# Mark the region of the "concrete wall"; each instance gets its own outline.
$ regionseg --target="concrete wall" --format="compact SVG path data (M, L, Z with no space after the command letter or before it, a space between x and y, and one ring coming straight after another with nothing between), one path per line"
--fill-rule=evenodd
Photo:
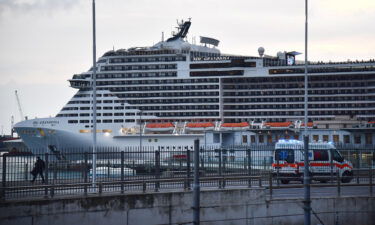
M0 224L9 225L17 224L28 225L45 225L49 224L64 225L115 225L119 224L126 225L183 224L191 224L192 218L192 192L171 192L169 193L141 194L134 194L103 196L76 197L60 199L52 199L4 202L0 203ZM222 225L226 224L241 225L273 224L286 225L303 224L303 212L301 199L268 200L263 189L238 189L234 190L210 190L201 192L201 225ZM315 212L326 225L350 225L355 224L370 225L375 223L375 199L367 197L346 197L344 198L319 198L313 199L312 207ZM313 215L312 224L321 224Z

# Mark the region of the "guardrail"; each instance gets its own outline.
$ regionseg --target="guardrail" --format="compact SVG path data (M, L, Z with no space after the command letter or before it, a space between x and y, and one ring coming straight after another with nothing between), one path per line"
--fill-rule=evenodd
M82 196L86 196L89 194L118 193L125 194L123 193L139 192L143 193L150 192L155 192L171 190L182 190L187 191L191 190L193 177L182 177L180 178L173 178L138 180L114 181L105 181L99 182L94 185L90 182L80 183L54 184L47 184L28 186L0 187L0 200L16 199L22 197L21 193L26 195L23 197L51 198L67 195L66 191L70 190L69 195ZM280 184L279 179L294 179L289 177L276 177L269 171L268 176L227 176L205 177L200 178L200 182L202 187L210 188L215 187L221 189L239 187L261 187L267 189L271 199L275 189L296 188L303 188L303 184ZM341 191L342 187L359 186L368 186L370 195L373 196L373 179L374 169L364 170L363 168L361 171L366 173L359 176L361 183L354 182L350 183L342 183L339 174L333 177L329 176L313 176L314 179L328 180L332 183L313 183L309 185L312 187L336 187L337 196L341 196Z

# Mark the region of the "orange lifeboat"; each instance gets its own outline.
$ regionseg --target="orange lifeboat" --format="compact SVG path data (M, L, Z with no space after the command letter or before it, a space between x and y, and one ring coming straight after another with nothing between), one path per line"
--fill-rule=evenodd
M288 128L294 125L293 124L292 122L268 122L263 125L270 128Z
M150 131L159 131L157 132L173 131L175 129L175 125L174 124L169 122L170 123L150 123L146 124L146 126L145 128Z
M313 122L309 122L307 123L307 127L308 127L312 128L313 126ZM301 128L304 127L305 127L305 123L301 123Z
M221 124L221 130L241 130L249 128L249 123L247 122L243 122L239 123L225 123Z
M190 131L199 131L212 130L216 127L215 126L212 122L204 122L200 123L187 123L185 129L189 130Z

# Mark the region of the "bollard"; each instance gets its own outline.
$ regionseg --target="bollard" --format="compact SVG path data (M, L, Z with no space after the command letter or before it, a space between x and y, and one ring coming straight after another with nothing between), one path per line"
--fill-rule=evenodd
M338 170L337 175L337 194L339 198L341 195L341 182L340 173Z
M122 180L121 187L121 192L123 195L124 191L124 179L125 181L124 170L125 166L124 165L124 160L125 158L124 151L121 151L121 182ZM133 168L133 173L134 171L134 166ZM134 164L134 161L133 162Z
M160 180L159 182L160 176L160 151L155 151L155 177L157 180L155 183L155 192L158 192L160 187Z

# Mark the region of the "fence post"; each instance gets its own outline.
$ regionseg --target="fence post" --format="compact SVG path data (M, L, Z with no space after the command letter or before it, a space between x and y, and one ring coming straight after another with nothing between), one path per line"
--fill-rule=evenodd
M49 154L47 153L45 153L45 178L44 176L45 180L45 184L48 185L48 181L49 165ZM48 187L45 187L45 197L48 197Z
M223 171L221 172L225 172L226 170L228 155L229 150L227 149L222 149L222 157L223 155L222 164L222 169Z
M88 152L85 152L84 155L84 184L85 182L84 189L84 194L87 195L87 187L86 183L88 183Z
M341 182L340 173L338 170L337 175L337 194L339 198L341 194Z
M272 199L273 189L273 183L272 174L273 173L269 172L269 187L270 199Z
M155 152L155 177L157 180L155 184L155 192L158 192L160 187L160 180L159 182L160 176L160 151L158 150L156 151Z
M54 184L57 179L57 164L55 161L53 164L53 180Z
M357 149L357 161L356 159L357 163L357 184L361 183L360 182L360 177L359 179L360 173L360 155L359 151L361 150Z
M369 172L369 179L370 193L371 198L373 195L373 186L372 188L373 184L372 180L373 178L373 174L372 167L370 167Z
M107 164L107 177L109 181L109 179L111 174L110 173L110 165L111 167L110 162L108 159Z
M99 195L101 195L103 191L103 186L102 182L99 182L98 189Z
M333 175L334 173L333 169L334 171L333 160L333 149L330 149L330 183L333 183Z
M195 225L199 225L200 223L200 191L199 172L200 172L199 165L199 139L196 139L194 142L194 178L193 197L193 211L194 209L193 224Z
M200 163L201 163L200 167L202 170L203 172L204 170L204 160L205 150L202 146L202 148L200 148L200 152L202 156L200 156Z
M5 155L1 156L3 157L2 164L2 187L1 196L4 200L5 199L5 195L6 181L6 157Z
M143 181L142 186L142 190L144 194L146 191L147 186L146 181Z
M55 190L53 185L50 190L50 197L53 198L54 196Z
M276 175L277 179L276 177L277 186L280 186L280 182L279 173L280 169L281 165L280 167L280 161L279 160L280 156L278 156L277 159ZM274 155L276 155L275 153Z
M190 150L188 149L186 150L187 154L187 174L186 189L189 190L191 189L190 185L191 171L191 163Z
M123 195L124 191L124 177L125 179L124 172L124 160L125 158L124 151L121 151L121 182L122 180L121 187L121 192ZM134 161L133 162L134 164ZM133 169L134 171L134 168Z
M222 174L222 148L219 148L219 175L221 178ZM219 180L219 188L223 187L222 186L222 183L220 178Z
M247 162L248 176L251 176L251 152L250 150L252 149L248 148L246 154L247 152ZM252 186L251 182L252 182L251 178L249 178L248 181L248 187L250 188Z
M28 181L28 163L24 164L24 177L25 181Z

